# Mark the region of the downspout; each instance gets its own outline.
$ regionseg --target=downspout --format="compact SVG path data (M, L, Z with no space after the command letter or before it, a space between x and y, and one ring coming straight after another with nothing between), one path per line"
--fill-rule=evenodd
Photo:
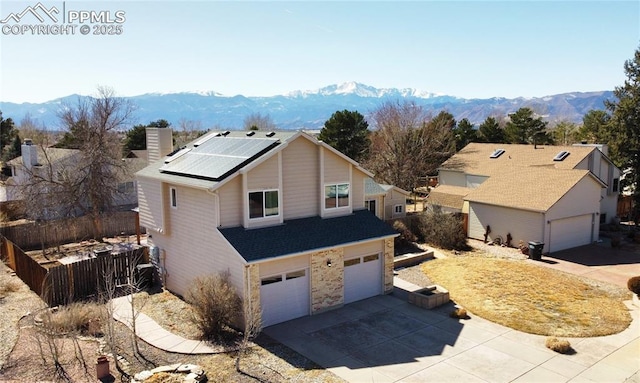
M245 332L248 327L247 323L248 317L253 312L252 305L251 282L250 267L249 263L245 265L246 273L246 287L247 293L245 296L245 300L243 317L245 330Z

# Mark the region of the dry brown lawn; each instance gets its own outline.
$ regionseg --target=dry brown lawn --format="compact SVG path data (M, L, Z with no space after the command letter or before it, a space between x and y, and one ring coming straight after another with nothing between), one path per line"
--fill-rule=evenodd
M552 336L577 337L603 336L620 332L627 328L631 322L631 317L623 301L631 298L627 290L610 286L604 286L598 282L593 282L562 272L516 260L468 256L466 257L451 257L427 262L422 265L422 269L430 279L448 289L453 300L474 314L494 322L528 333Z

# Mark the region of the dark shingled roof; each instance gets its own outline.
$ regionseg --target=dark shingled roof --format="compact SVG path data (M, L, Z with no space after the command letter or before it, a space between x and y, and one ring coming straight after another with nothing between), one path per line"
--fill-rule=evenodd
M312 217L286 221L283 225L252 229L246 229L242 227L223 228L219 231L243 257L248 262L320 249L333 247L350 243L384 237L393 236L397 234L389 225L379 219L372 213L367 210L358 210L349 215L331 218Z

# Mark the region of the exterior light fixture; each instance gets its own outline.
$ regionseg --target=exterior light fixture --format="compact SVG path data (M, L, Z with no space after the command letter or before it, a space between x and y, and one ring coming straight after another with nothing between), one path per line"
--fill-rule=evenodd
M332 267L332 263L330 259L327 259L327 265L328 267Z

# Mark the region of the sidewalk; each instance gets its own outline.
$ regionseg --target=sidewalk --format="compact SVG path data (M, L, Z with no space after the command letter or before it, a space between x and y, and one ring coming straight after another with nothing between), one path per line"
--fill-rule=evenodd
M190 340L174 334L164 329L152 319L143 313L136 313L135 324L137 336L148 344L165 351L184 354L209 354L220 353L223 349L216 349L211 347L202 341ZM129 296L112 299L113 309L113 318L121 322L133 330L131 304Z

